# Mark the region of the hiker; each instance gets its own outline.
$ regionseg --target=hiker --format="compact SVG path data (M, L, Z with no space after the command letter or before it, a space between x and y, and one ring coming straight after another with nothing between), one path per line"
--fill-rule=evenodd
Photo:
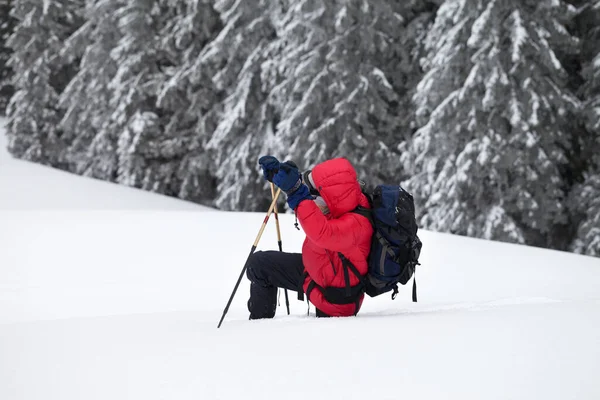
M249 305L250 319L274 318L276 309L278 287L298 292L298 298L302 300L305 292L309 301L315 306L317 317L335 317L357 315L365 295L358 275L365 276L368 270L367 258L369 254L373 229L368 218L353 212L358 207L369 208L368 200L361 190L355 169L346 158L329 159L302 174L293 162L280 163L274 156L263 156L259 160L265 179L275 184L287 194L287 203L294 212L306 235L302 248L302 253L290 253L275 251L258 251L251 255L247 262L247 276L251 283Z

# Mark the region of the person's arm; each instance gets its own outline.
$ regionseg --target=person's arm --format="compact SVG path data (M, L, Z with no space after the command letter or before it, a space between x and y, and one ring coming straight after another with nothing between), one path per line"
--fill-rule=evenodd
M294 163L290 162L281 163L275 158L271 156L264 156L259 159L265 178L273 182L286 193L288 197L287 202L290 208L294 211L308 238L320 247L335 251L343 252L357 244L359 232L356 218L361 218L357 215L349 213L337 219L327 219L312 199L309 189L302 181L300 172Z
M358 226L356 218L361 218L360 216L348 213L336 219L327 219L321 211L314 201L303 201L298 204L296 211L298 220L308 238L320 247L333 251L339 252L343 252L357 245L358 241Z

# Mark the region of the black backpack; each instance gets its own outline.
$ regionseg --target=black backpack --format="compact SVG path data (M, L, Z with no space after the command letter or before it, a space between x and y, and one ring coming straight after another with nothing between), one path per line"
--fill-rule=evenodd
M361 279L367 294L372 297L392 291L392 300L398 293L398 283L405 285L414 276L421 250L422 244L417 234L418 229L415 217L415 210L413 196L398 185L378 185L371 191L363 191L369 200L371 209L357 208L354 212L367 217L370 221L374 230L368 262L368 274ZM413 282L412 300L417 302L416 283L416 278ZM348 259L342 258L343 263L349 263ZM353 266L349 270L357 271Z

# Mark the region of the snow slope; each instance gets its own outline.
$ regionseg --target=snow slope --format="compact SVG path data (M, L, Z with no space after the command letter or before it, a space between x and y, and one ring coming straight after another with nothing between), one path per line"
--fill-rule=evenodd
M7 151L7 139L4 133L5 119L0 117L0 209L27 210L43 208L48 209L62 209L66 210L79 209L164 209L199 210L204 208L189 202L157 194L150 195L146 192L103 181L81 177L66 172L19 160L13 159Z
M359 317L316 320L291 293L292 316L285 315L285 306L280 307L274 320L248 321L245 306L249 289L245 278L221 329L215 328L263 219L263 213L196 212L149 209L98 209L78 203L75 210L57 209L0 210L0 400L144 399L405 399L600 399L600 259L422 231L424 246L418 278L420 303L410 303L410 286L403 287L397 300L368 298ZM293 227L293 216L280 216L284 251L299 251L304 235ZM276 234L272 218L259 245L259 249L276 249ZM69 192L78 190L85 180L70 176ZM109 186L98 185L87 194L102 197ZM377 340L389 339L393 345L386 355ZM38 175L22 178L34 182Z

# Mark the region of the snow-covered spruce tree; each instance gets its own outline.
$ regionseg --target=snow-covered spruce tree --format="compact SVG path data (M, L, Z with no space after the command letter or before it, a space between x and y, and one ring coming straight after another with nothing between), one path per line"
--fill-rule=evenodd
M12 7L13 0L0 0L0 114L4 114L9 101L12 96L14 89L11 83L12 74L12 70L8 65L8 61L13 51L7 46L7 42L10 36L14 31L17 20L10 15L10 11Z
M159 3L152 0L132 0L119 2L118 7L111 11L112 23L117 27L119 35L109 52L109 56L115 64L114 74L107 82L108 96L107 113L99 129L87 150L88 160L85 174L95 177L119 182L130 186L148 188L148 181L144 182L147 173L142 162L143 155L136 154L136 149L131 147L132 143L145 145L143 139L135 141L134 135L142 125L148 135L162 130L152 125L160 122L156 114L156 93L161 77L156 43L159 25L162 21Z
M99 1L91 12L104 11L98 18L94 28L104 37L98 37L95 46L104 74L95 86L101 93L98 99L100 109L91 113L100 113L101 118L95 118L99 125L91 125L92 140L84 138L83 144L87 147L83 173L97 178L115 181L135 187L158 191L162 189L155 172L147 164L146 160L160 157L160 148L153 142L161 136L162 131L156 99L159 86L164 78L161 69L162 63L170 64L158 47L158 33L170 15L164 15L161 2L150 0L115 1ZM165 161L163 169L169 167ZM92 63L91 68L98 67Z
M9 117L8 136L9 151L16 157L57 167L63 167L64 159L65 145L61 137L62 131L57 127L63 113L58 106L58 97L74 74L72 66L65 62L58 56L65 39L82 23L79 14L84 0L14 0L11 15L18 21L14 31L7 44L14 51L8 63L14 72L13 85L16 91L6 112Z
M294 159L303 169L331 157L345 156L356 165L360 175L372 181L400 181L400 166L381 161L398 159L392 155L394 147L407 135L408 114L399 94L404 94L410 84L412 57L405 35L406 28L418 15L416 3L424 8L424 2L350 1L323 2L311 0L298 1L260 2L251 6L243 2L223 1L217 3L226 27L204 54L203 61L210 69L217 68L216 78L217 88L223 90L225 99L217 127L209 145L215 150L220 185L217 204L224 208L256 209L264 206L268 198L264 183L256 172L258 155L269 153L284 159ZM415 36L421 31L414 27Z
M575 21L582 31L582 54L584 83L582 85L582 95L584 100L583 117L588 138L583 145L585 149L584 157L588 162L588 167L584 174L585 180L574 188L571 194L571 205L577 221L580 222L575 239L571 247L574 252L596 256L600 256L600 0L586 1L586 3Z
M165 78L157 95L157 106L162 109L161 117L164 130L160 146L168 152L168 159L174 166L173 172L175 176L169 177L174 193L180 198L202 203L210 204L215 195L216 187L211 156L205 148L214 128L213 106L218 103L217 92L214 87L212 78L199 64L201 51L222 27L219 15L213 7L213 0L176 0L170 2L172 16L159 34L159 47L169 54L175 65L163 68Z
M567 190L561 171L567 163L567 154L570 150L570 127L580 103L566 88L567 75L555 53L557 49L566 54L570 49L577 49L577 40L566 31L561 18L567 18L575 10L561 1L483 0L448 0L439 9L436 20L426 39L428 54L423 61L425 74L414 97L420 128L403 160L413 175L404 185L416 196L422 226L429 229L491 239L545 246L554 244L555 228L567 222L564 198Z
M109 84L116 75L117 63L110 55L111 50L115 47L120 35L114 14L122 2L111 0L88 0L84 12L86 22L66 41L60 53L64 59L80 61L77 75L73 78L60 97L60 107L66 110L59 127L64 131L64 137L68 144L67 157L70 171L80 174L92 175L102 179L113 179L116 162L116 146L101 148L95 144L102 140L99 134L107 123L111 114L110 101L113 96L113 91L109 89Z
M600 0L591 0L582 8L576 21L581 27L582 31L582 50L581 54L582 64L582 74L584 81L581 86L584 103L583 113L586 130L590 133L589 137L596 143L600 135ZM596 147L590 154L598 155Z
M265 188L257 178L257 159L265 145L264 141L268 131L273 129L273 110L265 106L268 83L261 80L261 66L268 58L266 51L269 42L275 38L275 31L271 19L279 6L278 2L263 0L249 2L241 1L221 0L215 2L215 9L219 12L223 27L217 36L204 48L195 65L196 71L189 76L213 103L212 110L208 111L208 105L201 104L206 113L199 122L199 131L209 139L206 147L211 153L215 167L217 190L216 206L225 209L253 209L259 206L265 206L267 195L255 195Z
M182 82L178 82L182 66L195 57L212 34L215 14L209 2L183 1L161 1L137 0L128 2L117 11L118 25L123 35L111 53L118 65L117 73L110 86L113 92L110 121L99 133L106 145L116 143L118 166L116 180L124 184L169 195L200 201L209 199L212 194L211 188L212 184L200 144L202 136L194 130L194 123L201 110L192 109L194 87L185 87Z
M577 253L600 257L600 161L597 156L594 160L594 164L586 174L584 183L576 186L572 199L574 205L573 209L581 215L581 223L579 224L575 239L570 248ZM600 149L600 145L597 144L595 148Z
M372 183L399 182L403 172L393 152L398 143L410 136L410 115L406 93L418 82L414 58L411 52L415 47L414 41L423 32L427 19L419 18L418 5L423 6L424 2L356 1L334 2L325 7L318 2L308 2L291 6L278 28L287 44L278 61L285 74L281 83L270 93L269 99L281 116L277 134L281 147L275 150L308 166L332 157L343 156L353 161L360 176ZM412 36L407 33L407 26L411 27Z
M141 1L133 2L105 0L90 0L86 9L87 22L69 40L63 50L64 57L81 57L80 70L61 98L61 105L68 109L60 125L72 135L69 153L74 172L193 200L210 197L210 191L197 161L203 153L198 145L195 123L201 110L197 108L199 102L209 103L210 99L197 100L203 94L181 75L193 67L193 63L215 28L218 18L208 2L188 0Z

